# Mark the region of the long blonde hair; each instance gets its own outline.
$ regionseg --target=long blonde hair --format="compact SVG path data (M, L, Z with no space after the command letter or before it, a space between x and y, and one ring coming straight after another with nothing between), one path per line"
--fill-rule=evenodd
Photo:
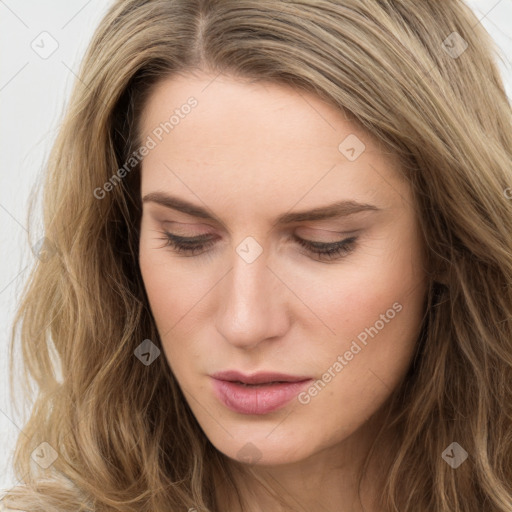
M15 447L14 470L21 484L5 493L4 504L31 512L93 510L97 512L219 510L215 502L215 474L234 484L225 459L206 438L190 410L163 356L147 367L134 356L134 349L147 338L160 345L138 266L140 162L111 186L105 186L139 146L137 123L146 100L156 83L175 74L201 70L285 84L316 94L347 113L401 158L404 177L411 185L428 253L429 289L426 314L417 340L417 350L406 379L392 394L385 428L393 426L399 434L390 457L382 503L382 511L473 512L477 510L508 512L512 509L512 201L506 191L512 188L512 113L495 61L497 48L470 9L461 1L370 0L118 0L99 25L82 64L62 126L48 161L44 194L45 257L38 260L25 287L12 331L10 387L13 394L14 352L18 338L22 349L25 395L32 398L31 378L37 386L34 406ZM59 455L46 470L31 461L32 451L45 442ZM467 460L454 470L441 455L455 441L469 454Z

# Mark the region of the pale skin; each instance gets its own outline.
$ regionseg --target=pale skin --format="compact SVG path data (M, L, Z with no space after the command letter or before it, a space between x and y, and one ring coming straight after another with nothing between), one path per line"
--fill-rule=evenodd
M143 158L141 184L141 198L156 192L171 195L208 211L212 218L202 218L147 200L143 202L140 244L141 271L166 358L194 415L212 444L237 467L241 448L252 442L259 457L251 467L291 502L289 508L282 508L249 478L237 477L249 511L310 510L352 512L378 512L377 502L385 475L378 474L379 462L371 466L359 499L354 475L376 433L381 407L407 371L413 356L424 308L426 285L422 242L411 189L401 178L397 160L367 133L345 118L341 111L316 96L278 84L256 83L223 75L185 74L162 81L150 96L140 123L142 141L192 95L198 104ZM363 330L372 326L397 302L402 307L329 383L305 405L294 399L280 410L258 416L238 413L227 408L212 392L212 372L235 369L249 374L259 371L276 371L320 379ZM342 200L374 205L374 209L326 219L275 223L281 214L317 209ZM357 237L352 249L332 260L321 260L293 238L329 243ZM206 236L211 244L189 257L165 245L165 232L184 237ZM355 135L366 147L352 162L339 146L350 135ZM251 264L242 258L237 248L250 235L262 250ZM221 510L237 511L230 492L219 485L217 497ZM242 246L252 252L257 245Z

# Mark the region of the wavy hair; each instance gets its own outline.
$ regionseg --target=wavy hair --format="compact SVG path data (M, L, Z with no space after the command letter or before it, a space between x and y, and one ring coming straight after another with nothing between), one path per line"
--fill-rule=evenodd
M148 96L160 80L199 70L283 84L318 95L345 112L401 159L401 172L412 188L428 258L428 290L425 315L418 335L416 352L404 382L392 392L384 428L397 428L396 444L384 464L388 474L382 494L382 511L505 512L512 511L512 199L512 111L495 61L500 51L464 1L351 0L118 0L112 5L96 31L82 63L61 127L46 164L43 200L45 256L36 261L24 288L11 334L10 389L14 401L14 351L19 342L22 357L24 397L35 402L15 447L14 470L21 483L4 494L4 505L29 511L164 512L192 509L222 512L215 500L216 477L236 487L224 455L213 447L194 418L164 357L146 367L134 355L134 349L146 338L161 346L137 264L140 216L140 161L111 187L104 186L140 146L138 122ZM47 470L31 462L31 453L45 442L59 455ZM467 460L455 470L443 460L442 452L455 441L469 454ZM101 198L95 190L109 190Z

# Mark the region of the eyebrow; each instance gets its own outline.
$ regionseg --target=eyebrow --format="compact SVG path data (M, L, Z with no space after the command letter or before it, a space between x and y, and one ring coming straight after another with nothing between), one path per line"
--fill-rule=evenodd
M350 200L344 200L327 205L311 209L294 212L288 212L280 215L275 222L277 224L287 224L295 222L310 221L315 221L342 217L366 211L378 211L381 209L374 205L366 203L361 203ZM142 198L143 203L152 202L171 209L177 210L189 215L199 218L213 220L223 225L222 221L203 207L196 205L177 197L161 192L150 192Z

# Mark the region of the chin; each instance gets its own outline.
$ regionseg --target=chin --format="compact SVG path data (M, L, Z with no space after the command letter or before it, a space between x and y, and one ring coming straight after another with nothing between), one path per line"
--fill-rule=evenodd
M225 431L219 436L207 436L216 449L228 457L240 463L261 466L273 466L298 462L307 458L314 454L317 443L314 443L310 435L304 437L297 435L297 431L291 424L287 427L266 424L248 426L241 429L235 429L229 426L225 429L233 436L225 435ZM321 449L319 444L318 449Z

